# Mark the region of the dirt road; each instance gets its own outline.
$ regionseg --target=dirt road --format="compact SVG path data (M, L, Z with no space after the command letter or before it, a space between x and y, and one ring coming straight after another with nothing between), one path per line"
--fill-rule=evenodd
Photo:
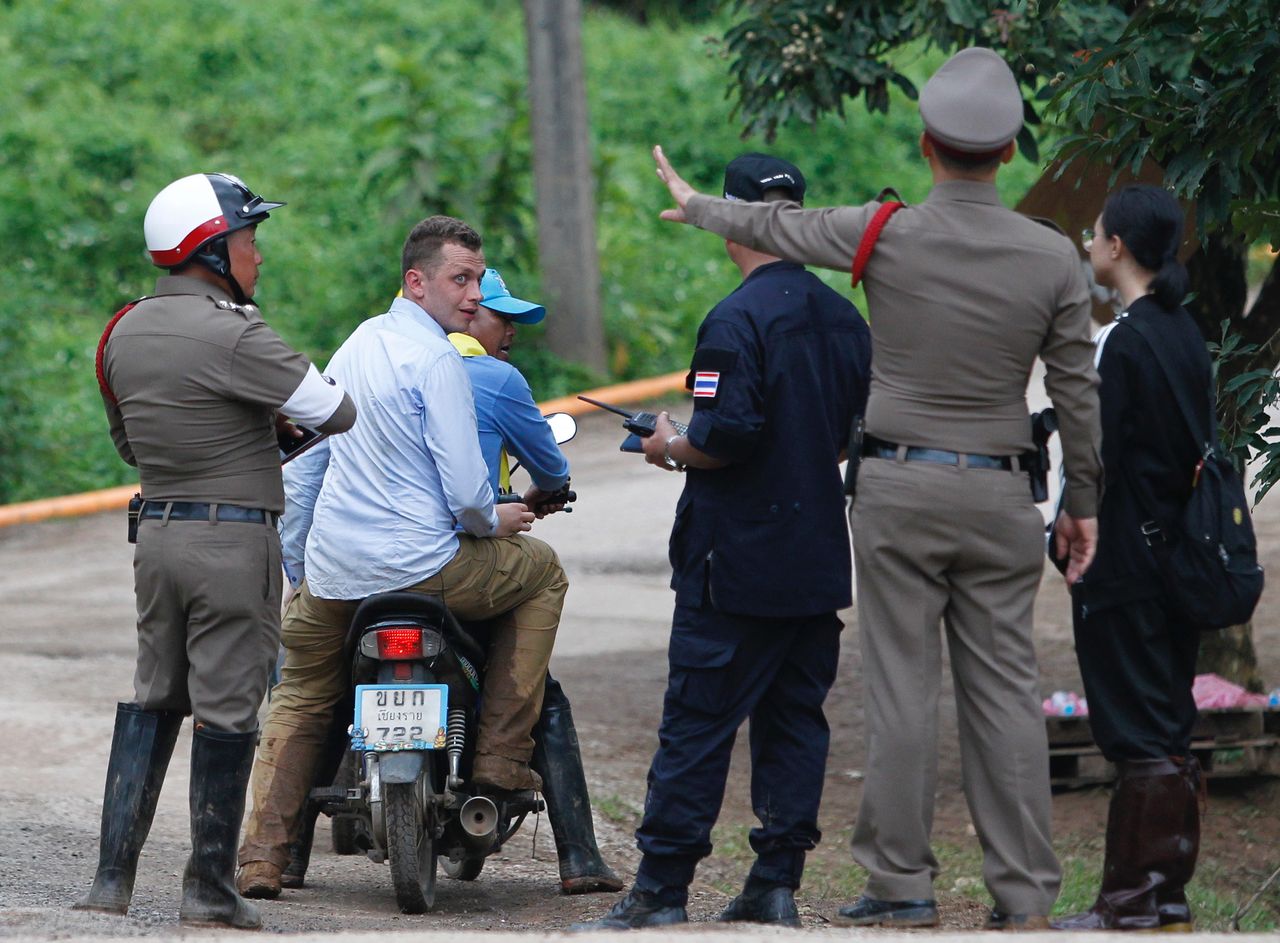
M87 936L169 936L175 934L181 872L188 850L186 803L188 735L181 738L141 865L133 911L123 919L70 912L67 906L86 890L96 862L98 813L116 700L129 699L135 642L130 556L121 513L0 530L0 711L11 733L0 771L0 937L48 939ZM652 754L666 671L665 648L670 612L666 539L681 478L644 467L638 457L617 453L618 429L612 420L592 416L568 449L580 498L576 511L541 523L535 532L558 547L572 583L553 668L573 701L605 854L628 877L638 862L631 834L643 801L645 769ZM263 905L265 923L273 931L323 934L339 930L518 930L551 932L603 912L613 896L562 897L557 894L554 850L545 820L524 830L475 883L440 882L435 913L415 918L398 914L385 866L329 854L327 827L322 824L307 888ZM801 902L807 925L818 928L861 884L848 865L847 843L856 809L863 756L856 622L849 611L839 679L828 704L834 737L821 823L827 837L813 856ZM1201 874L1245 894L1278 864L1275 782L1214 787ZM950 679L944 675L941 781L935 835L946 853L939 888L948 930L978 926L986 910L975 884L977 848L960 793ZM711 920L746 873L745 830L752 823L743 755L737 755L713 858L701 869L689 912L695 921ZM1044 691L1080 687L1070 640L1065 594L1056 579L1046 578L1036 612ZM1107 795L1097 789L1061 794L1055 799L1055 828L1061 854L1095 867ZM1280 682L1280 592L1266 594L1255 624L1264 677ZM1280 497L1263 504L1258 522L1272 573L1280 573Z

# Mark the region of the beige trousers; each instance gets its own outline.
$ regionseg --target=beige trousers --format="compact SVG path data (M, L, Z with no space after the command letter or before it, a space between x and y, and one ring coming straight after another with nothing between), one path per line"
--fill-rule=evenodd
M931 899L939 867L930 845L937 767L937 725L943 633L948 647L956 697L963 789L984 855L983 876L997 908L1009 913L1048 915L1057 895L1061 871L1051 846L1048 751L1032 637L1033 605L1043 565L1043 524L1031 499L1026 473L869 458L861 464L856 501L850 515L854 544L868 746L865 783L852 842L854 860L869 870L866 895L885 900Z
M542 541L524 536L482 539L461 535L459 553L438 574L406 590L440 596L457 618L464 620L492 619L473 778L476 782L507 788L532 788L539 784L527 765L533 750L532 732L540 713L544 684L568 581L553 549ZM343 653L346 632L359 600L325 600L312 595L304 582L290 602L284 618L283 635L286 657L279 684L274 689L252 776L253 804L239 856L240 864L266 860L282 868L288 864L288 847L297 828L332 722L334 705L343 697L349 680Z

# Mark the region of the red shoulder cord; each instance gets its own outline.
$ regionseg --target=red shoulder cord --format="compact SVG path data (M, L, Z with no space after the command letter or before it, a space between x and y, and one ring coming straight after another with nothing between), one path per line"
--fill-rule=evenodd
M851 265L851 286L856 288L862 278L864 270L871 257L876 243L889 219L895 212L904 207L905 203L898 201L887 201L879 207L865 230Z
M95 364L98 383L103 395L114 405L118 405L118 400L108 385L104 371L104 356L107 343L114 328L121 318L131 310L134 306L146 298L141 298L129 303L118 311L108 322L102 335L97 350Z

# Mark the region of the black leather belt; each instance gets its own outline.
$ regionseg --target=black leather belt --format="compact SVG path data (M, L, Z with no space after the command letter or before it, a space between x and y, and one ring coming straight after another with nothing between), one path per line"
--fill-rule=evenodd
M228 504L212 505L208 503L188 502L144 502L139 519L165 519L166 506L169 510L168 521L210 521L210 506L216 508L213 518L219 522L251 523L275 525L278 515L274 512L259 508L246 508Z
M1012 470L1016 468L1020 470L1026 470L1026 459L1023 455L1009 456L997 456L966 453L929 448L907 446L904 457L905 461L918 461L958 466L962 464L969 468ZM863 456L897 460L901 446L872 436L865 436L864 441Z

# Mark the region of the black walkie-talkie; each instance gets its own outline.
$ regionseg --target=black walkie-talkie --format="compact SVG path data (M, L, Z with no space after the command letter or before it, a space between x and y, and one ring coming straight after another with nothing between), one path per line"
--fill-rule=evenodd
M590 398L579 394L577 398L603 409L610 411L623 417L623 425L632 435L626 438L620 448L623 452L643 452L639 439L652 436L656 428L657 415L649 412L630 412L620 407ZM689 427L685 424L671 419L671 424L679 435L686 435Z

